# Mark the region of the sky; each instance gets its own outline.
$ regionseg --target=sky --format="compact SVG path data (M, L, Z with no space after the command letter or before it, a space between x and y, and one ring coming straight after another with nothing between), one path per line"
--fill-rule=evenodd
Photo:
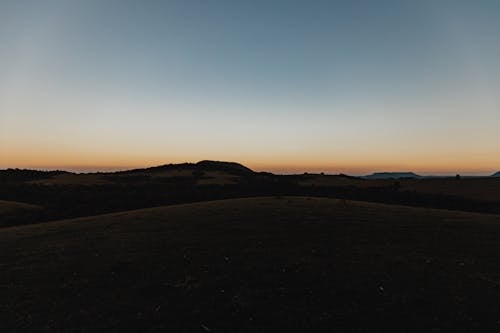
M0 5L0 169L8 167L86 171L123 169L206 159L236 161L255 169L284 173L309 171L316 172L362 174L378 171L412 171L424 174L489 174L500 169L500 0L449 0L243 1L213 1L43 0L37 1L1 0Z

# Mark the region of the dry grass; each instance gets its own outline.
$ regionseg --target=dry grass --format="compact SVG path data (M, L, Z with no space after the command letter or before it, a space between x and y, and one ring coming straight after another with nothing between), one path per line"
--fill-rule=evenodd
M6 225L12 225L12 221L23 219L28 219L37 214L43 209L41 206L19 202L14 201L10 201L0 200L0 228Z
M7 215L12 215L17 214L23 212L37 210L41 209L41 207L36 205L29 204L20 202L10 201L0 200L0 217Z
M201 179L197 180L197 185L221 185L234 184L238 181L240 177L227 173L219 171L209 171L204 173L204 177Z
M487 215L307 197L281 197L225 200L146 209L26 226L0 229L0 295L0 326L3 330L82 331L111 330L222 331L226 332L334 330L349 331L498 331L500 307L500 241L500 216Z
M465 178L458 180L451 178L441 178L386 180L371 180L332 176L311 175L304 180L299 182L299 185L308 186L352 186L360 188L375 187L383 187L392 186L396 181L401 185L400 190L404 191L407 190L422 193L439 194L455 196L476 200L493 201L500 202L500 178Z
M102 177L104 176L97 174L61 174L50 178L42 179L32 181L28 182L32 184L45 185L99 185L112 183Z
M120 181L122 177L133 176L149 176L152 180L164 178L187 177L195 177L193 174L193 170L187 169L170 169L172 170L149 172L136 172L129 174L114 175L115 178L111 178L105 179L103 175L97 174L63 174L48 178L31 181L28 183L42 185L86 185L91 186L96 185L111 184ZM234 184L240 177L221 171L205 171L202 178L197 181L197 185L206 185L213 184L217 185Z
M490 177L492 178L466 178L458 180L452 179L433 179L405 180L401 181L402 190L414 190L423 193L432 193L450 195L462 197L477 200L493 201L500 202L500 179Z
M160 178L167 177L165 178L176 177L192 177L193 175L193 170L191 169L171 169L167 170L155 171L150 171L142 173L132 173L134 174L143 175L147 176L148 175L154 178Z
M358 178L351 178L339 176L323 175L307 176L304 180L298 182L299 185L306 186L353 186L361 188L389 186L389 185L394 183L394 181L386 180L369 180Z

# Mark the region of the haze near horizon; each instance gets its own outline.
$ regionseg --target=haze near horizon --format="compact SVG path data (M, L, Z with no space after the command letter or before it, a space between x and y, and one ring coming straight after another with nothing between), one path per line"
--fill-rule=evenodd
M83 171L131 168L206 159L238 161L256 170L285 172L318 171L360 174L376 171L412 171L418 173L490 174L500 169L500 41L500 3L496 1L364 1L256 1L245 3L226 1L171 1L167 2L107 1L1 1L0 10L0 167L67 169Z

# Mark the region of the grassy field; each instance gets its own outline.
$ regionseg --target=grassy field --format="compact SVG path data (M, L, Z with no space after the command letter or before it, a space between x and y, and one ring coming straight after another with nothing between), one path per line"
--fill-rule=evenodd
M42 208L41 206L19 202L13 201L0 200L0 227L7 225L10 220L15 219L21 219L27 217L40 211Z
M79 174L62 171L46 171L11 169L0 170L0 199L12 202L21 202L39 206L39 210L26 210L21 214L2 215L0 206L0 227L22 225L137 209L213 200L253 197L286 196L304 196L356 200L360 201L481 213L500 214L500 178L470 178L388 179L366 179L341 175L310 174L306 173L298 175L275 175L264 172L257 173L237 163L212 161L202 161L197 163L169 164L160 166L109 173L93 173Z
M1 200L0 201L0 216L14 214L24 211L29 211L38 209L41 207L34 205L28 204L20 202Z
M466 178L458 180L452 178L438 179L440 178L431 179L409 180L401 181L402 190L413 190L422 193L434 193L457 196L477 200L482 200L500 202L500 178L492 177L487 178Z
M137 172L129 174L126 173L114 175L110 174L72 174L72 173L57 175L46 178L28 181L29 184L51 186L56 185L61 186L67 186L84 185L89 186L113 184L119 183L128 177L132 176L139 177L147 177L148 180L159 180L179 177L194 178L197 185L210 185L214 184L218 185L233 184L238 181L239 177L225 172L217 171L208 171L203 173L203 177L199 177L202 179L196 179L193 175L193 170L177 170L173 170L154 172Z
M359 332L378 331L445 332L498 331L500 326L500 216L477 214L306 197L274 197L225 200L146 209L33 225L0 229L0 330L4 332L28 330L90 332L98 330L122 331L221 332L336 330Z
M102 175L98 174L79 174L67 173L69 174L64 174L52 176L47 178L30 181L28 183L36 185L90 185L97 185L108 184L112 182L106 180Z
M336 176L310 175L303 177L305 178L297 183L303 186L317 186L321 187L336 186L350 186L359 188L382 187L389 187L397 183L400 191L415 191L419 193L437 194L455 196L474 200L500 202L500 178L493 177L473 178L463 178L458 180L453 177L447 178L400 179L399 180L391 179L380 179L378 180Z
M304 175L302 180L299 181L298 184L304 186L318 186L322 187L335 186L350 186L362 188L375 187L382 187L389 186L394 183L394 180L381 180L365 179L353 177L347 177L331 175Z

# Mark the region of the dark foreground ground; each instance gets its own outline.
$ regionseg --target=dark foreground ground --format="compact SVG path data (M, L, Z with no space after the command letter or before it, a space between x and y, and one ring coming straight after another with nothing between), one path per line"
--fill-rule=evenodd
M71 332L120 331L199 332L284 332L288 331L407 332L496 332L500 330L500 216L307 197L273 197L224 200L146 209L57 222L0 229L0 332L34 331Z

